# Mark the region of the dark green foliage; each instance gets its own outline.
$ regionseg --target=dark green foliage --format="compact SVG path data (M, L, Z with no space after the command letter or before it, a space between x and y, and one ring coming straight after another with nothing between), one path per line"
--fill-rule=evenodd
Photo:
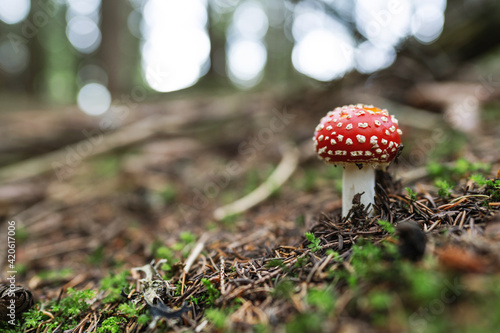
M205 299L209 305L213 305L220 294L219 290L216 289L208 279L203 278L201 281L205 287L206 289Z
M311 232L307 232L306 231L305 236L310 243L306 246L313 252L316 252L322 249L320 243L321 243L321 239L317 238Z

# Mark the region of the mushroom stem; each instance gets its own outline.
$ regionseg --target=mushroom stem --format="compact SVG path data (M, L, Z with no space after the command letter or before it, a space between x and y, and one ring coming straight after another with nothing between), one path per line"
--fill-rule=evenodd
M375 168L369 165L365 165L360 169L355 164L344 166L343 176L342 205L342 216L345 217L353 206L352 201L355 194L364 193L361 197L361 204L365 205L365 209L370 204L372 205L370 209L370 216L373 212L373 209L375 193Z

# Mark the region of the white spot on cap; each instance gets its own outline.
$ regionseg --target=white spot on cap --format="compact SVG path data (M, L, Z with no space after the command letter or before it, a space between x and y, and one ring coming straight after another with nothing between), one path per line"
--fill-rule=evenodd
M339 128L342 126L342 122L340 122L337 124L337 128L338 126Z
M335 118L331 121L335 122L339 121Z
M358 123L358 127L363 128L367 128L368 127L368 123L364 122L366 123Z
M401 130L399 129L397 129L397 133L400 135L402 135L403 134Z
M343 142L342 141L344 137L344 136L339 134L337 137L339 142Z
M393 123L398 124L399 123L397 119L392 115L391 114L391 119Z
M331 133L332 136L336 135L336 132L335 131Z
M394 144L394 143L395 142L391 141L388 146L388 148L392 148Z
M349 130L353 128L352 124L348 124L346 127L347 130Z
M376 153L379 154L383 153L382 152L382 149L378 148L377 150L376 148Z
M335 153L335 155L346 155L347 153L347 151L343 150L336 150Z
M378 137L376 136L372 136L370 139L370 144L375 145L379 144L378 143Z
M326 141L329 140L329 136L325 136L325 138L324 138Z
M382 159L386 159L388 156L389 155L383 154L379 157Z
M396 150L396 148L392 148L392 150L390 151L395 152Z
M371 156L372 154L372 152L370 151L365 151L365 156Z
M331 145L335 145L336 143L336 141L332 138L330 141Z
M388 120L388 118L384 116L382 116L381 119L383 122L387 122Z
M326 151L327 147L325 146L323 147L318 150L318 154L322 154Z
M351 150L350 155L355 157L356 156L361 156L363 155L363 151L352 151Z
M366 141L366 137L362 135L359 135L359 133L356 137L359 143L365 143Z
M330 126L328 126L325 128L329 131L332 130L332 126L328 125Z
M378 120L374 120L374 122L376 126L380 126L381 124L382 123Z
M358 116L365 115L365 111L359 111L356 115Z
M318 141L322 141L324 139L324 135L320 135L318 138Z
M333 151L331 150L329 150L328 153L328 155L333 155Z
M388 141L385 139L381 139L381 143L385 145L386 145Z
M349 138L346 139L346 144L348 145L352 145L353 143L353 141Z
M325 161L329 161L332 159L329 157L327 157L326 156Z
M391 126L389 129L391 132L395 132L396 129L395 126Z
M389 130L386 130L385 133L388 137L390 134Z
M318 131L322 130L324 127L324 125L323 124L319 124L319 126L318 124L315 130Z

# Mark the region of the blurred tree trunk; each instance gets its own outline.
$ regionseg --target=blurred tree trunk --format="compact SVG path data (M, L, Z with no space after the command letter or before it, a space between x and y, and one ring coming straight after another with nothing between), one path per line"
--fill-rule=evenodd
M34 37L19 35L27 41L26 45L29 50L29 62L28 66L22 75L23 85L27 94L34 95L39 92L36 86L37 79L40 79L43 73L45 62L47 56L46 51L40 44L39 38L36 38L37 28L32 22L37 22L34 16L37 13L38 7L33 8L34 2L32 2L31 10L26 20L26 21L30 23L28 31L36 36L32 36Z
M226 36L224 20L214 20L214 16L218 14L213 12L212 6L209 0L207 4L208 30L208 34L211 45L209 59L210 57L210 67L207 73L200 81L201 85L212 86L218 83L227 83L226 66L226 56L225 52L226 42Z
M126 50L122 50L121 45L122 36L126 31L127 27L126 14L125 10L129 10L129 7L122 4L125 2L118 0L104 0L101 5L101 18L102 16L101 27L102 41L97 55L104 64L104 68L108 76L108 88L113 95L116 95L123 91L123 85L120 75L120 71L122 64L122 53Z

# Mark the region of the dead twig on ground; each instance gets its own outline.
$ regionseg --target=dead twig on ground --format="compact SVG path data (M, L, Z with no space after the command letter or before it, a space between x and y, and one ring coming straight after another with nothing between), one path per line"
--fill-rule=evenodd
M293 173L295 171L299 161L299 151L294 147L289 147L284 153L280 163L266 181L246 196L230 204L217 208L213 213L215 220L222 220L227 217L233 215L243 212L253 207L266 199L275 191L280 188Z

